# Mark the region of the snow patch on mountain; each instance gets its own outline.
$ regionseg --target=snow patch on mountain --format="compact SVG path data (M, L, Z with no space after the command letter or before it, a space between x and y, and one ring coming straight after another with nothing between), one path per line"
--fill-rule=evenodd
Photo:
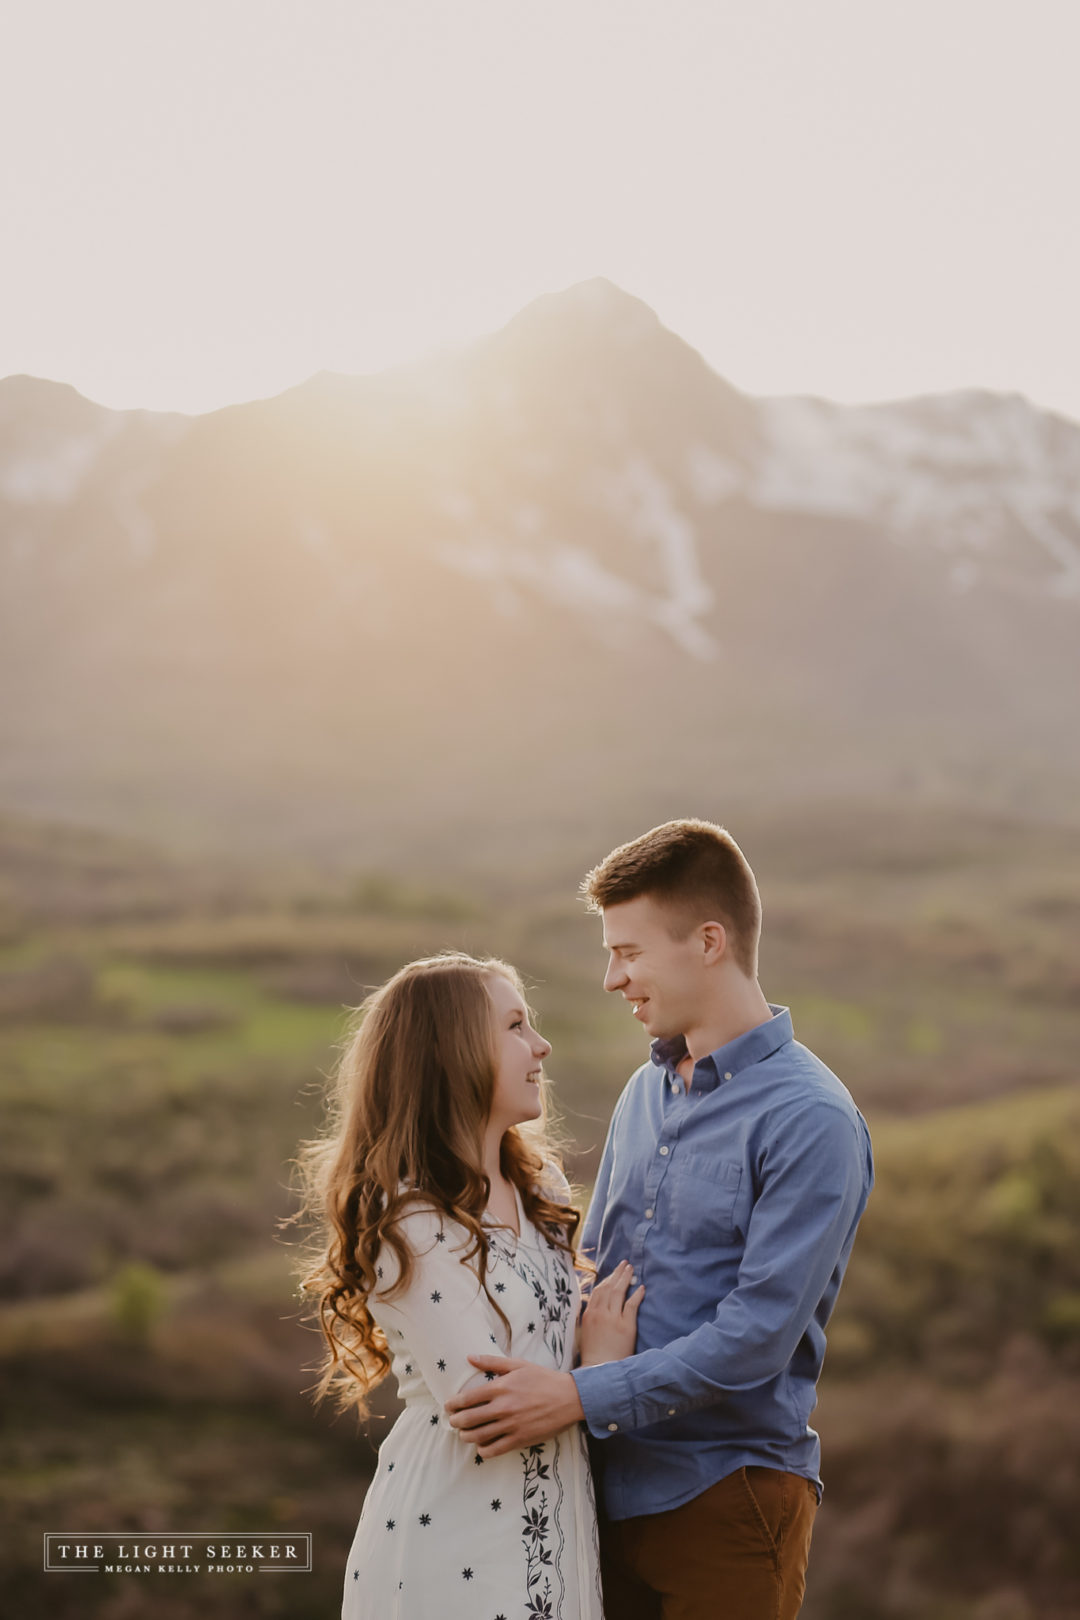
M1013 502L1017 515L1028 531L1047 551L1061 570L1050 586L1055 595L1080 597L1080 547L1051 522L1043 511L1015 496Z
M762 401L758 404L765 442L747 491L759 506L774 510L811 511L857 516L888 497L889 466L879 466L877 458L843 420L837 422L834 408L820 400L795 398Z
M464 532L440 545L437 552L444 564L491 587L512 582L599 620L649 621L662 629L688 654L704 661L716 656L716 641L700 622L713 606L713 594L700 573L695 526L679 507L674 491L646 455L635 451L614 469L606 468L593 475L594 495L635 540L649 549L656 562L657 587L647 592L604 565L588 547L549 538L547 515L535 501L519 504L506 518L514 537L488 534L477 525L475 504L465 492L451 488L440 492L435 505Z
M472 579L495 586L509 581L526 586L554 601L588 613L602 613L625 617L639 617L648 613L648 599L635 587L603 567L588 549L562 542L548 544L542 551L513 544L499 537L478 534L441 544L436 552L445 565Z
M716 643L699 622L714 606L714 595L702 576L699 564L695 526L680 507L673 489L649 458L638 450L629 454L618 469L599 472L597 480L603 498L632 537L652 548L658 563L660 587L652 599L651 616L676 639L677 643L696 657L708 659L716 654Z
M686 474L691 491L700 504L710 506L719 504L736 494L745 486L746 478L744 469L727 456L721 454L712 447L699 442L690 445L686 455Z
M844 408L811 398L771 399L757 402L763 444L756 467L744 480L742 493L762 507L794 512L809 511L875 522L899 539L933 543L977 561L1015 543L1018 527L1033 539L1058 570L1049 584L1056 594L1080 594L1080 429L1044 416L1020 397L962 394L889 405ZM967 570L962 576L965 589L972 579Z
M0 492L12 503L23 505L40 504L63 505L71 502L98 460L105 446L115 438L122 428L123 418L120 413L102 411L92 431L70 435L29 451L14 454L0 469Z

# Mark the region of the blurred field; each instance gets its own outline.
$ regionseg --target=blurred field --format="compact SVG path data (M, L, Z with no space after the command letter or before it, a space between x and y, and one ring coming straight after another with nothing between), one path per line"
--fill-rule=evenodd
M289 1529L315 1532L315 1575L241 1585L49 1577L51 1616L311 1616L337 1613L342 1568L385 1417L366 1434L314 1411L305 1395L316 1341L298 1321L289 1250L274 1234L290 1205L288 1159L314 1127L344 1010L407 958L449 946L505 955L526 972L553 1054L549 1065L578 1183L587 1184L613 1100L645 1048L624 1007L601 995L599 927L574 898L575 877L602 851L576 850L505 885L431 893L400 877L210 868L121 841L12 819L0 824L0 1190L5 1238L0 1276L0 1381L4 1405L2 1509L9 1529L1 1607L13 1615L42 1612L41 1534L44 1529ZM761 979L770 999L792 1006L797 1031L847 1082L873 1127L879 1176L834 1325L819 1414L828 1493L818 1524L807 1613L810 1620L1055 1620L1080 1613L1080 1096L1075 1069L1080 1016L1080 834L997 821L891 815L881 810L735 827L760 877L767 914Z

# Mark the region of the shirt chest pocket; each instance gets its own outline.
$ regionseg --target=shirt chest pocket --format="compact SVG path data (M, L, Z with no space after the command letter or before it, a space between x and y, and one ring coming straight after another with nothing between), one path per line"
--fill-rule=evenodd
M736 1234L743 1168L740 1162L722 1159L701 1150L683 1150L673 1154L665 1183L674 1235L691 1246L698 1241L731 1241Z

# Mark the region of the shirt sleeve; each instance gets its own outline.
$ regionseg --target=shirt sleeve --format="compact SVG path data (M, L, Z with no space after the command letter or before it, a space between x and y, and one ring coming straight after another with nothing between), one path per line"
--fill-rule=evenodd
M460 1263L471 1242L467 1231L429 1206L416 1206L408 1211L398 1227L414 1258L407 1289L388 1298L384 1297L400 1272L393 1250L384 1244L377 1262L382 1275L370 1304L393 1352L402 1341L435 1400L440 1404L470 1385L490 1376L471 1366L469 1355L507 1355L506 1330L481 1285L473 1263Z
M597 1439L721 1402L726 1393L751 1389L772 1380L786 1368L831 1284L834 1292L872 1183L868 1144L855 1120L833 1104L815 1104L782 1119L769 1142L735 1287L720 1303L713 1318L686 1335L623 1360L573 1371L588 1426Z

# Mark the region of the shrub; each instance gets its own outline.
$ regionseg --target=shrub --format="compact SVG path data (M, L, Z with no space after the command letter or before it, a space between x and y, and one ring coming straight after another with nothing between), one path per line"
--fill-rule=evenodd
M165 1283L155 1268L142 1262L131 1262L115 1274L109 1289L109 1314L112 1322L122 1338L133 1344L143 1344L147 1342L154 1327L163 1314L166 1301Z

